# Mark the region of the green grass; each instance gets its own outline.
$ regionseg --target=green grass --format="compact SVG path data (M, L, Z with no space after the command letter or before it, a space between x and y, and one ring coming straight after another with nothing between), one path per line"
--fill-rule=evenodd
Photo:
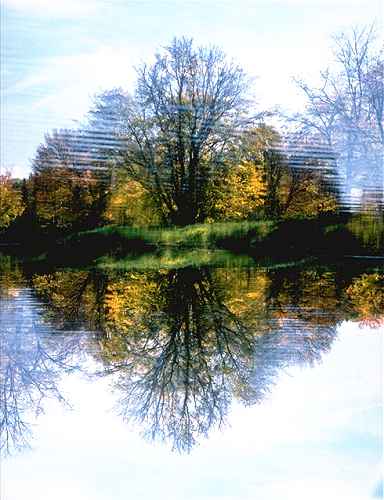
M196 224L183 227L165 228L136 228L124 226L109 226L78 234L81 237L96 235L128 241L134 241L141 240L149 245L153 245L158 247L197 248L215 248L219 242L228 239L240 239L246 237L251 233L256 237L262 239L266 236L276 227L276 223L271 221L263 221L251 222L246 221L242 222L229 222L205 224Z
M345 222L336 218L315 220L303 219L295 219L283 221L253 221L197 224L184 227L164 228L137 228L125 226L108 226L74 234L50 245L46 252L40 259L55 265L83 266L92 265L114 268L123 267L135 268L160 267L182 267L188 265L215 265L229 260L229 252L239 255L247 255L259 260L268 260L275 263L291 262L314 257L338 258L344 255L369 255L370 249L365 246L363 241L354 234ZM379 250L372 248L373 256Z
M358 214L354 215L347 225L347 229L359 239L364 245L377 251L377 253L383 253L384 243L384 218L376 217L370 213L365 214Z
M103 262L103 266L119 260L128 258L139 259L142 255L142 262L146 259L158 259L160 255L163 262L174 262L177 268L177 261L190 262L198 260L203 265L217 258L207 250L233 250L242 245L247 247L251 241L261 241L269 235L276 227L276 223L268 221L252 222L198 224L184 227L166 228L137 228L126 226L107 226L87 231L76 233L60 240L51 243L44 253L34 260L47 261L56 265L86 265ZM179 252L184 252L182 258ZM185 251L189 251L188 257Z

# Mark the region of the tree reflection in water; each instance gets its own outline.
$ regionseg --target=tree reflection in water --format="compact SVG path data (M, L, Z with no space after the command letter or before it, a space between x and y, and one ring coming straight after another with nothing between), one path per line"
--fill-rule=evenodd
M41 312L38 301L33 297L30 290L23 288L16 288L20 281L9 281L8 286L4 286L4 279L0 291L0 322L1 326L0 335L0 374L1 378L0 397L0 421L1 425L0 446L2 453L6 455L14 450L28 446L31 435L31 422L33 416L43 412L43 400L50 396L65 404L66 402L59 389L58 383L64 372L68 372L77 368L73 361L79 350L79 335L65 335L53 332L52 328L42 322ZM16 277L9 274L7 279Z
M127 315L132 319L128 323L109 325L109 338L102 343L102 357L111 372L119 373L115 388L120 392L119 409L126 420L132 418L144 424L146 436L172 442L173 447L181 451L189 451L202 435L206 436L211 428L224 425L233 396L247 406L260 402L273 382L280 369L294 363L311 363L321 358L321 353L328 350L335 335L335 326L311 324L296 320L276 320L265 299L269 283L264 273L260 272L252 277L253 292L242 290L240 276L232 290L226 286L227 273L222 270L214 273L208 269L187 268L158 274L155 287L151 282L149 294L144 292L145 284L141 282L138 286L147 300L142 304L140 317L135 321L131 302L127 301ZM109 343L112 338L114 344L111 352Z
M135 324L123 333L122 341L126 355L116 363L109 363L113 370L119 372L117 387L122 393L119 403L121 412L125 418L133 417L145 423L148 435L152 438L170 439L178 450L190 449L199 435L205 435L214 424L220 425L224 422L233 393L246 402L255 402L259 395L252 389L254 333L225 305L223 290L216 283L208 269L188 268L169 272L161 276L153 295L159 294L159 300L152 302L153 307L148 309L137 330Z
M3 443L7 449L10 443L25 443L28 427L24 417L31 405L38 413L42 408L42 397L51 395L62 401L57 382L62 372L74 369L73 359L82 351L86 351L103 364L96 377L112 376L113 388L118 397L117 408L124 419L136 421L150 439L166 440L178 451L188 451L213 428L224 426L233 398L247 405L259 403L275 382L281 370L293 364L314 364L329 350L336 333L336 327L343 319L382 320L378 309L383 302L383 277L380 273L343 275L339 272L318 268L273 271L232 268L214 269L189 267L184 269L141 272L59 271L31 276L34 291L45 303L44 309L25 289L20 291L19 304L29 304L21 315L17 311L17 301L2 300L2 324L6 325L2 350L2 400L4 436ZM87 346L79 341L78 329L84 327L99 331L97 337L88 333ZM63 332L54 335L51 324ZM362 289L366 298L355 299ZM78 331L69 334L69 327Z

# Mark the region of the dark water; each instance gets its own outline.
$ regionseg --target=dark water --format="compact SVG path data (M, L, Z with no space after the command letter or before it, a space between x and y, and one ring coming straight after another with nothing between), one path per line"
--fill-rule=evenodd
M216 499L369 499L379 495L379 464L382 454L382 338L384 319L384 275L378 264L351 260L336 264L272 268L259 268L235 259L217 267L108 271L23 268L8 257L2 257L0 277L2 470L2 499L103 499L107 498Z

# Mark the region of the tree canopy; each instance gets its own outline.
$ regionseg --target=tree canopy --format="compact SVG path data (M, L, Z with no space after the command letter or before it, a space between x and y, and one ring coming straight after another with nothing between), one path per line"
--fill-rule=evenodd
M222 51L214 47L194 47L191 39L173 39L172 44L156 56L153 65L144 65L139 68L136 91L133 97L125 96L118 90L105 93L99 96L92 114L104 129L110 116L110 128L114 129L119 137L125 139L125 147L119 149L119 160L124 166L133 180L137 181L151 193L165 221L180 224L186 224L205 220L207 213L208 186L213 176L217 171L226 167L234 152L234 145L247 120L245 111L247 82L244 72L232 62L228 62Z
M334 51L335 67L320 73L321 82L320 86L314 87L303 81L297 81L298 86L303 92L307 101L306 113L295 116L305 132L321 138L338 153L338 164L344 172L348 189L366 179L365 184L376 190L382 199L384 131L384 83L383 72L384 68L383 49L377 46L374 28L360 27L334 36Z

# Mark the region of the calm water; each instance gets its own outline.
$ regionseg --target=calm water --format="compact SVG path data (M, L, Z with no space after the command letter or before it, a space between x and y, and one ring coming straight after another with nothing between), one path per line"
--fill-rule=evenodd
M382 347L384 290L382 269L350 261L337 264L267 269L234 260L221 267L110 271L24 268L5 256L0 261L1 387L2 500L48 500L154 499L315 499L359 499L380 498L380 461L382 457Z

